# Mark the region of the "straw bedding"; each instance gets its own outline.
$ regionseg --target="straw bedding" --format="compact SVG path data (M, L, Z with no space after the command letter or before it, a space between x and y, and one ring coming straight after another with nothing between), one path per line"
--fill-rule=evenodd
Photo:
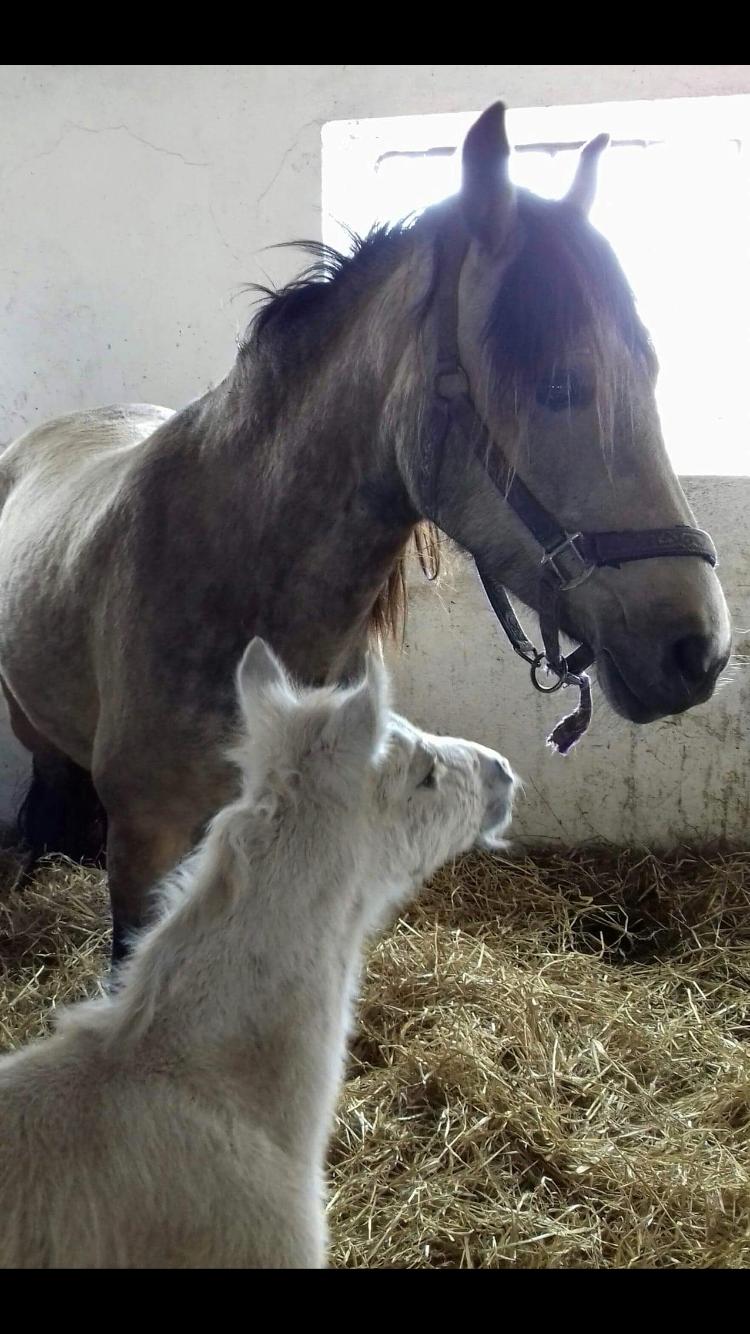
M437 876L414 910L372 949L331 1154L332 1263L350 1267L446 1268L463 1267L744 1268L750 1264L750 854L684 851L660 859L644 854L581 850L509 859L469 856ZM0 1046L8 1049L43 1032L54 1007L95 991L106 956L109 917L101 874L55 861L22 890L11 889L16 860L5 852L0 897Z

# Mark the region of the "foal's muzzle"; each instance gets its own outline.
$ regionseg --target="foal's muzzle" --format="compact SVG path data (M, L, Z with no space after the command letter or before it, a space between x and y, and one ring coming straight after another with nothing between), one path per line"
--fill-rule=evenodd
M480 756L481 771L485 793L485 809L477 845L490 850L495 849L501 845L503 835L511 822L514 796L518 783L516 775L505 758L493 752L486 752Z

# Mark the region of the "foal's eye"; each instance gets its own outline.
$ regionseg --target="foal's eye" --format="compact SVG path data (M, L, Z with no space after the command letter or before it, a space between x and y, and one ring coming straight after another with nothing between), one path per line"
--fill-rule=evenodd
M591 402L593 395L591 391L574 372L565 370L555 373L538 384L536 394L538 404L554 412L583 407Z
M434 789L436 785L436 764L433 760L433 764L425 776L421 781L418 786L423 789Z

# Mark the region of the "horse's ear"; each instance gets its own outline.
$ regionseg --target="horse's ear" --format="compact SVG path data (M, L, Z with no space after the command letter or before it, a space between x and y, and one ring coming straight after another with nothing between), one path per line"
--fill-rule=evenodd
M238 686L242 692L253 691L275 684L282 685L286 684L286 675L282 666L264 639L256 635L250 642L245 650L238 669L237 676Z
M491 251L499 250L506 239L515 215L515 191L509 176L510 147L505 126L505 108L503 103L497 102L488 108L470 129L463 146L461 203L465 222L472 235Z
M609 145L610 136L604 132L585 145L581 153L574 179L565 197L565 202L587 217L595 200L599 159L602 152Z

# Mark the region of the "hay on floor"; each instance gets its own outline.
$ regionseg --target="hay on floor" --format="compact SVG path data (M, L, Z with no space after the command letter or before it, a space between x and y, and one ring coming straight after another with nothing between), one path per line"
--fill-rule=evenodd
M439 875L418 905L371 953L347 1081L331 1151L331 1224L336 1265L367 1267L748 1267L750 1263L750 855L680 853L667 858L586 852L513 860L471 856ZM58 862L44 870L31 886L0 895L0 1041L6 1048L44 1031L52 1007L96 989L106 952L107 909L100 875Z

